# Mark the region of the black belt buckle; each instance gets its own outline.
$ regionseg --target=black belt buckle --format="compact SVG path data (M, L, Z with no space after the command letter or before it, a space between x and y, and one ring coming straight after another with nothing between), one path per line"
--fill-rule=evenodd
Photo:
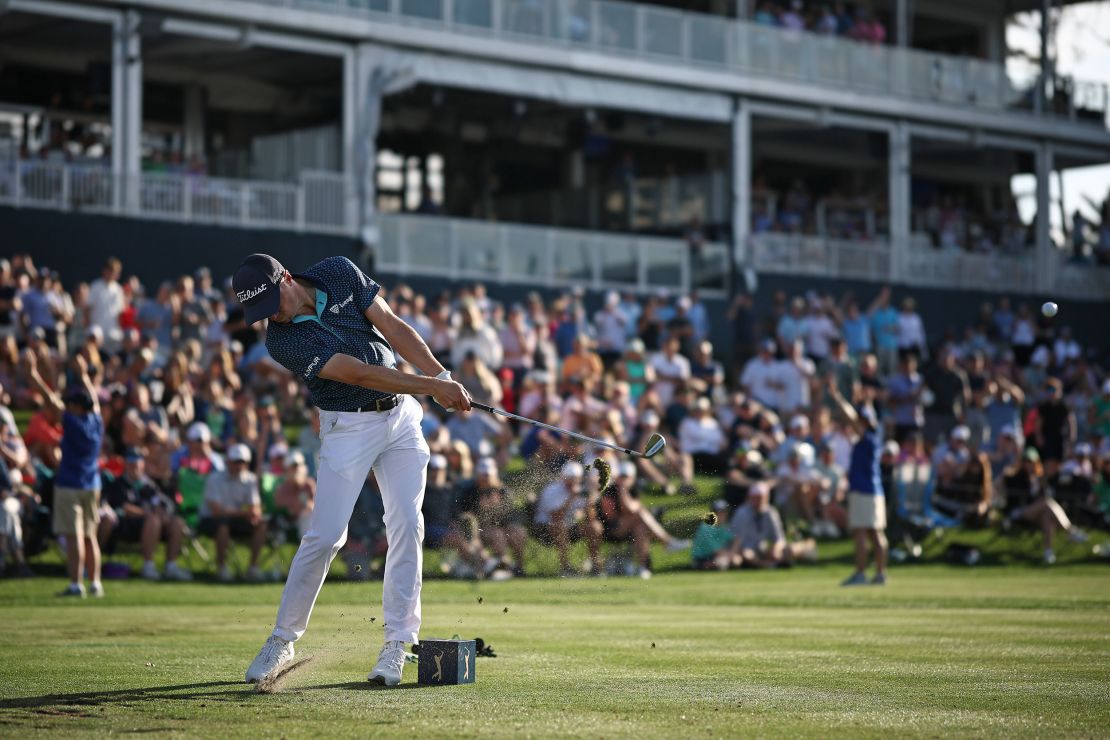
M393 408L397 405L397 395L392 395L375 400L375 411L380 412L389 410Z

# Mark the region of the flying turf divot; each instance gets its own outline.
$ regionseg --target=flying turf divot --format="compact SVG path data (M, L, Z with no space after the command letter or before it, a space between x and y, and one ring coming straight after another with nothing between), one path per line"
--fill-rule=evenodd
M293 672L299 669L313 660L315 656L311 656L295 661L288 666L272 676L255 683L255 693L264 694L270 694L279 692L283 687L286 678Z

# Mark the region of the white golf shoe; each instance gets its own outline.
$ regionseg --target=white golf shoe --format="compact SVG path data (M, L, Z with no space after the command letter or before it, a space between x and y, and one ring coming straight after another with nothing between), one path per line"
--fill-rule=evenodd
M256 683L272 676L280 671L294 660L295 650L292 642L280 638L272 634L267 640L247 671L245 677L246 683Z
M368 680L374 684L388 686L395 686L400 683L405 659L405 651L403 641L387 641L383 646L376 665L368 676Z

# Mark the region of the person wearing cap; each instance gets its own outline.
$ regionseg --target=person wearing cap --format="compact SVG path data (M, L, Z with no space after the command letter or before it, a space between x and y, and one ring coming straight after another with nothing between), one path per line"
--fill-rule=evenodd
M309 475L306 457L299 449L288 452L288 447L279 455L275 455L275 450L271 449L271 461L282 458L283 476L274 491L274 504L284 520L270 523L272 528L292 526L296 530L298 539L307 533L316 496L316 480Z
M834 383L829 383L829 398L841 416L858 436L852 447L848 475L848 494L849 526L853 533L855 556L855 572L841 584L847 586L868 584L866 572L870 558L869 547L874 551L875 576L870 582L875 585L886 585L886 576L888 545L886 537L886 495L880 471L880 460L883 444L880 425L873 407L864 405L857 410L844 399Z
M461 512L470 525L469 540L465 555L469 554L476 571L488 576L498 574L502 577L524 575L524 550L527 540L527 534L523 519L510 492L501 481L496 460L490 456L479 459L475 467L475 481L460 492L458 505Z
M670 475L682 465L676 451L668 446L656 459L640 458L636 461L637 468L645 483L657 485L668 496L674 495L678 489L670 481ZM645 449L652 434L659 431L661 420L657 412L651 408L647 408L640 414L638 433L635 437L636 444L635 449Z
M268 318L265 347L271 357L306 384L312 403L321 410L321 446L317 496L310 526L291 565L273 632L248 669L245 680L252 683L273 675L294 660L294 642L306 632L312 608L334 557L345 541L347 526L367 475L372 468L381 489L388 547L383 586L384 645L369 680L391 686L400 683L405 653L404 642L417 642L421 616L423 522L420 510L430 452L419 427L423 408L410 394L429 394L448 411L469 411L471 399L463 386L453 380L418 334L392 312L376 283L345 257L330 257L295 275L270 255L255 254L243 260L232 280L248 326ZM405 374L396 368L398 354L423 374Z
M58 295L53 289L53 276L48 269L41 269L29 288L21 294L22 308L22 319L28 332L37 331L45 343L52 348L64 351L65 347L64 341L59 345L59 327L64 325L65 312Z
M581 538L586 538L593 572L600 575L602 568L600 560L600 539L603 531L600 522L586 516L587 492L583 485L584 470L581 464L572 460L565 463L561 469L559 478L544 487L537 502L532 534L543 543L552 545L556 548L562 575L575 575L579 572L569 563L569 544Z
M603 308L596 312L594 316L594 324L597 330L598 344L598 354L606 370L611 369L625 351L629 335L629 316L620 309L620 295L615 291L609 291L606 295Z
M779 365L775 359L776 345L774 340L766 339L761 343L758 355L747 362L741 374L739 381L743 391L764 406L774 409L780 408L781 392L783 387Z
M248 580L257 582L264 579L257 563L267 535L267 524L263 516L258 476L250 470L251 454L249 448L242 443L232 445L227 451L227 469L215 472L207 478L200 513L199 532L216 539L218 579L228 583L234 578L227 564L227 554L232 536L250 539L250 564L246 575Z
M622 362L616 365L616 374L619 379L629 384L630 399L633 404L638 404L641 397L647 389L655 380L654 370L645 357L646 349L643 340L638 337L633 337L627 341Z
M687 358L679 353L680 347L680 339L675 336L669 336L664 342L662 351L654 355L650 362L655 378L652 388L658 396L662 408L669 406L675 394L684 386L691 376L690 362Z
M933 453L932 462L938 471L946 466L953 466L957 471L969 461L973 453L969 446L971 434L970 429L963 424L953 427L949 433L947 442L937 446Z
M1036 425L1033 439L1040 454L1046 465L1054 461L1058 463L1064 459L1069 448L1074 444L1076 436L1076 421L1072 410L1063 399L1063 384L1058 378L1048 378L1044 383L1042 400L1037 407Z
M215 472L225 470L224 459L211 448L211 431L205 422L195 421L187 428L185 434L185 444L174 452L171 458L171 470L176 477L184 469L189 470L204 478Z
M48 386L39 373L33 353L24 354L30 381L40 392L48 405L61 414L63 431L60 443L60 457L54 481L55 488L53 526L54 536L65 536L67 567L70 584L59 596L83 598L87 595L81 574L87 574L90 584L88 593L96 597L103 596L100 553L97 536L101 482L98 465L104 434L104 424L98 399L98 389L90 378L85 358L78 354L74 359L74 370L78 380L77 385L66 392L64 399Z
M987 525L993 491L990 462L985 453L971 451L966 445L971 433L966 427L958 426L950 434L949 445L938 448L934 462L935 480L931 503L935 511L968 527L979 528Z
M770 503L770 486L763 481L750 486L746 502L735 511L729 523L729 528L733 536L730 552L729 561L748 568L772 568L786 566L799 559L812 560L816 558L815 543L811 540L792 543L787 541L780 514Z
M695 475L720 476L724 467L723 455L727 439L725 433L713 412L713 405L709 398L702 396L695 400L693 411L683 419L678 428L679 446L682 456L682 477L685 485L692 485Z
M1087 539L1085 533L1075 527L1059 503L1050 495L1040 456L1035 448L1029 447L1022 453L1020 462L1005 471L1003 481L1004 501L1002 511L1004 516L1003 527L1008 528L1019 522L1039 528L1042 534L1044 552L1043 561L1050 565L1055 563L1054 542L1056 530L1066 531L1073 541L1083 542Z
M709 519L701 521L696 529L691 546L691 559L695 569L712 569L725 570L731 567L739 567L742 561L739 556L734 557L731 550L733 535L727 524L729 516L729 503L722 498L714 502L712 510L717 519L712 524Z
M187 528L183 518L175 514L174 503L146 474L145 459L141 449L129 448L125 451L123 474L105 485L98 537L104 551L111 553L117 542L139 542L143 559L140 575L147 580L160 580L191 581L191 574L176 564ZM154 551L159 541L166 542L166 557L164 574L159 573L154 562Z
M654 540L664 544L670 552L677 552L691 547L691 541L676 538L668 533L649 510L641 503L635 489L636 467L631 460L623 460L617 465L615 478L606 489L602 490L591 508L586 509L588 517L595 519L601 524L603 538L610 543L631 543L638 564L640 577L646 579L651 577L650 545Z
M725 377L723 365L713 358L714 349L712 343L706 340L699 342L691 360L691 374L692 382L696 383L698 392L702 395L712 399L717 397L718 391L723 388Z

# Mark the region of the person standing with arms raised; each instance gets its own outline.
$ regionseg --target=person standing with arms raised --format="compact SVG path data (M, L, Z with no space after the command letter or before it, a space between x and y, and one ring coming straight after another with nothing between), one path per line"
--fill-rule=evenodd
M233 278L234 291L243 307L247 325L269 318L266 347L272 357L306 383L313 403L320 409L321 448L316 500L309 527L291 565L274 630L245 674L248 683L270 678L294 660L294 642L305 633L311 612L332 560L346 540L347 525L367 474L373 469L382 492L388 547L383 589L385 642L368 680L385 685L399 684L404 663L404 642L417 642L421 616L423 518L420 513L430 452L420 430L422 406L408 394L429 394L447 410L470 410L470 399L465 389L453 380L414 330L394 314L381 295L380 286L344 257L326 258L299 274L292 274L270 255L254 254L242 261ZM398 353L425 375L410 375L395 369Z

